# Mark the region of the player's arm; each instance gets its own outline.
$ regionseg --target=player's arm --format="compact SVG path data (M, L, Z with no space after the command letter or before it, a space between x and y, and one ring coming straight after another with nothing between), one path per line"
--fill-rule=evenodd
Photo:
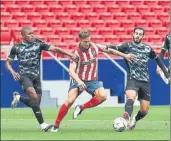
M71 60L70 63L69 70L69 74L71 77L73 79L77 82L79 87L80 91L83 91L87 89L86 85L84 83L79 77L77 73L75 72L76 70L77 65L76 62L75 62Z
M15 57L16 53L16 49L15 46L13 47L12 48L8 57L5 63L6 69L10 72L14 79L15 80L19 80L20 78L20 77L19 73L15 72L13 68L12 67L12 62Z
M126 50L127 46L125 44L121 44L120 46L107 45L103 45L97 44L97 45L100 49L99 50L108 54L111 54L123 57L125 59L130 62L131 62L131 60L135 57L137 56L133 54L128 54L122 53ZM121 48L120 50L118 49Z

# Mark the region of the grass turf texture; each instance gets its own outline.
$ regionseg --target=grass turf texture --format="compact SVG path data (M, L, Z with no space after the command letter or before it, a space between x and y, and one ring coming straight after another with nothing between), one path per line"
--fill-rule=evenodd
M123 111L123 107L103 108L96 108L86 109L77 119L73 120L72 115L74 108L70 109L67 115L62 122L58 133L46 132L42 132L33 114L31 109L27 108L17 108L13 109L3 108L1 110L1 139L4 140L170 140L170 106L151 106L149 113L144 119L138 122L136 127L133 131L126 130L123 132L117 132L112 128L113 119L121 116ZM55 121L56 116L60 108L42 108L42 112L44 116L45 122L53 124ZM138 107L134 107L134 113L138 112Z

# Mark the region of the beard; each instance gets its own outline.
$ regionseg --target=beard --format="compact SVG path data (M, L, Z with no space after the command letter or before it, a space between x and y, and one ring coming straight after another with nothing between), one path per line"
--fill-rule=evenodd
M138 44L142 41L141 40L140 38L139 41L136 41L135 37L133 40L136 44Z

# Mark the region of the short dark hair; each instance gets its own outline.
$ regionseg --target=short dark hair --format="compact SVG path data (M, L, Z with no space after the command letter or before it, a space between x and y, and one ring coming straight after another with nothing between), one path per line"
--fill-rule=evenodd
M90 36L90 32L86 29L82 29L80 30L78 36L79 34L79 38L82 38L80 39L85 38L86 38Z
M140 27L135 27L134 29L134 33L137 29L143 30L143 34L144 36L145 32L144 28Z

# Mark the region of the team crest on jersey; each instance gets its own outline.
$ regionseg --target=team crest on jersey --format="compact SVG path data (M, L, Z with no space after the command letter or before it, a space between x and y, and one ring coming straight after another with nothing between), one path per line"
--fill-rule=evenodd
M93 49L92 48L91 52L94 57L96 55L96 51Z

